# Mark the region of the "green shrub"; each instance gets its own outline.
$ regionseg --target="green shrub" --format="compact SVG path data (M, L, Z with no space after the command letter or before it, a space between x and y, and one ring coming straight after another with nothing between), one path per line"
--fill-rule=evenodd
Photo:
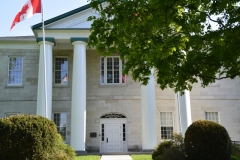
M73 148L70 146L64 143L62 138L60 134L57 134L58 138L55 148L54 146L54 150L53 153L49 154L46 155L46 159L57 160L69 160L73 159L76 155L76 154Z
M39 116L35 116L23 115L21 116L15 116L13 117L0 119L0 159L10 159L27 160L25 159L31 160L35 160L60 159L56 156L62 155L63 159L69 159L68 157L72 157L72 153L71 153L73 149L67 147L63 142L60 136L57 132L56 125L50 120L46 118ZM71 152L70 156L68 152Z
M236 160L240 160L240 147L237 143L236 145L232 145L232 157L234 157L235 159ZM232 159L233 159L233 158L232 158Z
M235 156L233 154L231 157L231 160L238 160L240 159Z
M152 155L152 159L155 160L184 160L186 159L184 151L184 147L183 138L181 135L177 134L174 133L171 140L169 141L164 140L164 141L159 144L153 152Z
M185 146L185 150L186 154L190 160L230 160L232 151L231 148L231 141L229 137L228 133L224 127L217 123L210 121L203 121L199 120L191 124L188 128L185 134L185 138L184 140Z

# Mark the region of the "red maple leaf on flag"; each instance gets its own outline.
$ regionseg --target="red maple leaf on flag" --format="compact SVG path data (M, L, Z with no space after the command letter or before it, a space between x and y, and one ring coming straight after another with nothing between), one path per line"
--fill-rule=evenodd
M22 10L18 13L22 16L24 16L24 14L26 14L29 7L27 3L25 6L23 6Z
M13 21L10 30L18 23L26 19L31 17L32 16L37 13L41 13L41 0L28 0L22 8L20 12L18 12ZM28 12L26 11L31 10Z

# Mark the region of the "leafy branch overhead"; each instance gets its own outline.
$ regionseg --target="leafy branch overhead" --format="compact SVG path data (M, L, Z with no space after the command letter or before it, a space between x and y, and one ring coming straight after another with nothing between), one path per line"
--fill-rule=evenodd
M89 47L96 47L98 52L104 56L111 55L115 53L119 53L122 59L127 59L123 73L131 73L134 80L140 81L147 85L148 77L151 68L155 67L157 82L162 90L167 87L173 88L176 91L181 91L187 89L191 90L192 84L201 81L203 87L217 80L228 78L232 79L240 75L240 25L239 27L240 15L239 0L203 0L199 1L189 0L165 0L161 1L157 0L106 0L103 4L101 0L89 0L92 7L98 11L100 15L99 17L89 17L89 20L94 20L91 30L91 34L88 41Z

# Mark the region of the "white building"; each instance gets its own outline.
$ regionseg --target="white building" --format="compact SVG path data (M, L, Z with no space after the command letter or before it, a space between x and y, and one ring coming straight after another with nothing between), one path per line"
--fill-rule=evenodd
M124 152L136 150L151 150L164 138L169 139L172 131L177 132L184 132L190 123L200 119L212 120L221 124L227 129L232 140L240 142L240 79L230 80L222 80L210 85L205 88L201 88L201 84L195 84L191 92L186 92L185 96L181 97L174 93L172 89L161 90L154 80L153 75L147 86L141 86L139 82L134 82L130 76L123 75L121 71L124 65L118 55L103 58L94 50L87 47L86 41L90 33L91 22L87 22L87 18L91 15L99 15L87 5L79 8L46 21L46 60L47 70L46 74L47 86L47 117L53 120L56 124L66 143L72 145L76 151L83 152L88 151L111 152ZM32 26L34 36L16 37L0 37L0 117L5 117L18 114L34 114L46 116L46 107L44 89L44 65L41 23Z

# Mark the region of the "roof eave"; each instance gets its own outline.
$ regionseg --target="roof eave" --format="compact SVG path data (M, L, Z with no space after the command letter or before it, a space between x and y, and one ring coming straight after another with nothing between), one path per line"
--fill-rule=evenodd
M73 10L60 15L45 21L44 20L44 25L48 25L55 22L70 16L78 13L88 9L92 7L90 6L92 5L88 4L86 5L85 5L81 7L77 8ZM35 31L33 30L40 29L41 29L42 25L42 22L41 22L37 24L32 26L31 29L32 27L33 32ZM100 4L101 3L105 2L105 0L100 0Z
M9 43L16 42L24 42L22 43L31 42L36 42L36 39L0 39L0 42L11 42Z

